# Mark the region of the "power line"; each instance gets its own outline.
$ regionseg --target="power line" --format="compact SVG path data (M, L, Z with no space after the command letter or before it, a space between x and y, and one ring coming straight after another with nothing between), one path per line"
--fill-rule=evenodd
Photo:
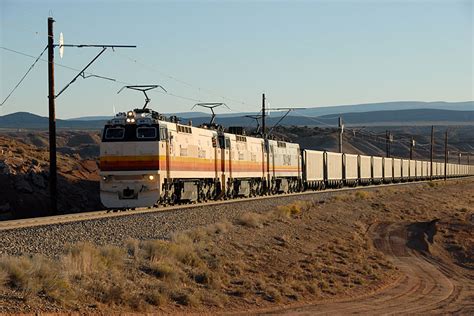
M255 111L255 105L250 104L241 100L233 99L235 98L230 98L221 94L198 86L190 83L186 81L166 73L158 69L154 66L144 63L125 54L118 52L114 52L118 55L126 59L147 69L147 70L155 72L165 77L181 84L197 90L200 92L204 92L211 95L221 98L224 100L249 106Z
M165 92L163 91L159 90L157 91L153 91L151 92L159 93L186 100L188 101L197 102L203 102L203 100L198 99L180 95L170 92ZM27 57L35 59L38 58L34 56L29 54L12 49L5 47L0 47L1 49ZM76 68L54 62L52 63L56 66L57 66L73 71L78 72L82 70ZM115 79L113 79L113 82L118 84L125 85L133 85L133 83ZM101 76L91 72L85 72L83 73L92 76L100 77L104 77L106 76ZM44 59L40 58L38 60L42 61L47 63L48 61Z
M46 46L39 56L38 56L34 62L20 80L11 91L0 105L1 106L3 106L5 103L14 92L20 85L26 77L34 67L46 50L47 50L48 46Z

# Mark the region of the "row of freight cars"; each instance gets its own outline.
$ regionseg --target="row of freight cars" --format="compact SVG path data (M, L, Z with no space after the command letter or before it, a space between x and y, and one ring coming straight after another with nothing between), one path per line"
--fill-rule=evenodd
M432 162L428 161L393 158L337 153L323 151L303 150L303 179L307 189L322 189L326 187L333 187L352 186L370 184L401 182L432 179L440 179L445 177L445 171L447 178L474 175L474 165L469 165L439 162Z

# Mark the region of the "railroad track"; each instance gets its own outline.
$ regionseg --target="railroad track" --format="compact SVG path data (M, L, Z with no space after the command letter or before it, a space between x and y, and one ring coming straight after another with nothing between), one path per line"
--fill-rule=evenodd
M262 196L247 198L240 198L229 200L223 200L192 204L182 204L178 205L153 208L143 208L127 211L119 211L115 212L107 210L69 214L13 220L0 221L0 231L29 227L42 226L100 219L116 217L129 216L137 214L164 212L171 212L180 209L188 209L206 206L216 206L226 204L281 198L292 196L331 193L344 192L358 190L369 190L384 187L412 185L424 183L444 181L444 179L430 180L386 184L370 185L354 187L346 187L338 189L327 189L319 191L309 191L294 193L275 195ZM473 178L473 176L460 178L450 178L448 181Z

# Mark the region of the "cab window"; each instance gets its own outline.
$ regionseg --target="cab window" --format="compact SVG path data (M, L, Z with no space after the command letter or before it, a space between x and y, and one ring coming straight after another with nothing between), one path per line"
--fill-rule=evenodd
M121 127L116 127L112 128L107 128L105 134L105 139L113 140L122 139L124 138L125 133L125 129Z
M138 140L143 139L155 139L157 136L157 131L155 127L138 127L136 131L136 136Z

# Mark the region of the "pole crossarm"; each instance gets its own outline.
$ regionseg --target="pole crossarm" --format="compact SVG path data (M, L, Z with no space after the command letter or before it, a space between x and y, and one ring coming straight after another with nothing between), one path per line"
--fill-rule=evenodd
M85 79L91 77L95 77L108 80L115 81L115 79L94 75L90 75L86 76L84 72L90 66L109 48L136 48L136 45L106 45L84 44L52 44L53 47L65 47L88 48L102 48L98 55L90 62L70 81L58 94L53 97L58 98L71 84L75 82L77 78L81 77Z
M66 47L85 48L91 47L98 48L135 48L138 46L132 45L98 45L92 44L94 45L88 44L55 44L52 46L57 47Z

